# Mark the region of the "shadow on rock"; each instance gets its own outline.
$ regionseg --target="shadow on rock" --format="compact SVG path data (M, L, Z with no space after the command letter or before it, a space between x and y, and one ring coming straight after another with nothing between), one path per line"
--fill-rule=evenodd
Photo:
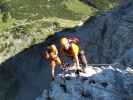
M56 40L54 35L50 36L45 40L45 42L35 45L31 46L31 47L26 49L21 52L10 58L6 61L0 65L0 93L2 93L2 95L0 95L0 100L32 100L37 96L44 90L42 89L48 89L50 82L51 82L50 69L47 62L42 59L42 52L46 47L48 45L52 42L52 43L56 43Z

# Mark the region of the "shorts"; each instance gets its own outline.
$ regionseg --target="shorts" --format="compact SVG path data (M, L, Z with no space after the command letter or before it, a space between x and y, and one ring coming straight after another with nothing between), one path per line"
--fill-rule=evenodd
M52 60L53 61L57 64L55 65L60 65L61 63L61 61L59 57L57 57L53 59L49 59L49 64Z

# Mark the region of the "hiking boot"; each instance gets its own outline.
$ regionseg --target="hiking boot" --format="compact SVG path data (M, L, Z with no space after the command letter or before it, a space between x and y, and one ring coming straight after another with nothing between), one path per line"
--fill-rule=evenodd
M81 71L77 69L75 72L75 75L76 73L79 77L80 72Z
M55 79L55 77L52 77L52 81L56 80Z

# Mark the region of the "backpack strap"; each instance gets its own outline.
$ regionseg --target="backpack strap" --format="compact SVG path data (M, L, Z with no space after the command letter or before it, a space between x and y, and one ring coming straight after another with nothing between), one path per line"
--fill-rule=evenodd
M80 42L78 38L76 37L70 37L69 36L68 41L71 45L71 43L75 43L75 44L79 45L79 41Z

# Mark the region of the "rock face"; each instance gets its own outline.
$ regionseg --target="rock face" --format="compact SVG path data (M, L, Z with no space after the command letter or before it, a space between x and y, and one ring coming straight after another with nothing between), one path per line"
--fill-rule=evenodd
M98 16L94 16L90 18L85 22L83 26L76 28L75 32L80 39L81 46L85 51L87 58L88 62L93 63L104 63L115 64L111 67L105 68L104 67L100 68L96 67L88 70L85 76L81 74L80 77L73 77L73 73L69 73L68 76L65 74L60 76L64 76L66 75L66 76L63 80L61 77L57 77L57 79L51 83L51 86L49 90L44 90L44 91L41 96L36 99L37 100L71 100L132 100L133 96L133 74L132 70L133 66L133 0L121 0L120 6L116 8L111 11L110 11ZM73 32L72 34L69 35L73 35Z
M45 61L41 58L41 54L43 50L47 43L46 43L47 42L36 45L32 46L32 47L27 49L23 51L11 58L1 65L0 66L0 89L0 100L34 100L34 98L40 94L43 90L44 89L48 89L51 79L50 69L47 62Z
M69 72L69 70L67 73L63 74L64 78L61 78L59 75L56 80L51 83L51 88L48 90L50 91L44 90L44 91L40 97L36 98L36 100L132 100L133 96L133 73L129 72L129 70L128 69L123 71L118 69L114 69L114 68L110 66L107 69L106 67L108 66L100 68L96 67L90 67L86 68L86 73L80 73L80 76L77 77L73 72Z
M111 11L98 16L95 16L88 19L83 26L82 26L76 30L77 31L75 32L80 34L78 35L81 39L81 44L84 49L85 49L89 62L98 63L113 63L118 62L122 64L127 65L133 66L132 57L133 59L133 53L131 53L131 52L133 48L133 7L133 1L131 0L122 0L121 3L118 8L116 8ZM125 58L126 55L128 59L128 61L122 60L123 59ZM130 51L130 55L129 53ZM123 57L124 55L124 58Z
M74 79L76 78L66 78L61 85L62 80L59 78L53 82L52 81L51 90L47 93L50 94L46 96L47 92L42 95L40 99L44 99L49 96L55 99L60 99L64 96L64 100L87 100L97 100L101 99L106 100L131 100L133 92L133 76L128 73L131 72L132 74L133 62L133 0L122 0L120 6L116 8L109 12L104 13L104 14L92 17L85 22L83 26L76 28L73 35L77 35L81 39L80 44L81 42L81 47L85 50L86 56L89 63L111 63L115 65L112 67L117 67L121 68L117 72L116 69L101 69L97 68L95 69L102 72L98 73L94 70L90 70L96 75L91 75L89 70L87 74L87 79L83 76L80 78ZM41 57L41 54L48 41L53 41L55 44L56 38L49 38L43 43L39 44L27 49L11 58L5 62L0 66L0 100L34 100L43 90L48 88L51 81L50 78L50 70L47 62L43 61ZM122 68L126 70L128 66L128 72L122 70ZM15 97L9 97L13 95Z

